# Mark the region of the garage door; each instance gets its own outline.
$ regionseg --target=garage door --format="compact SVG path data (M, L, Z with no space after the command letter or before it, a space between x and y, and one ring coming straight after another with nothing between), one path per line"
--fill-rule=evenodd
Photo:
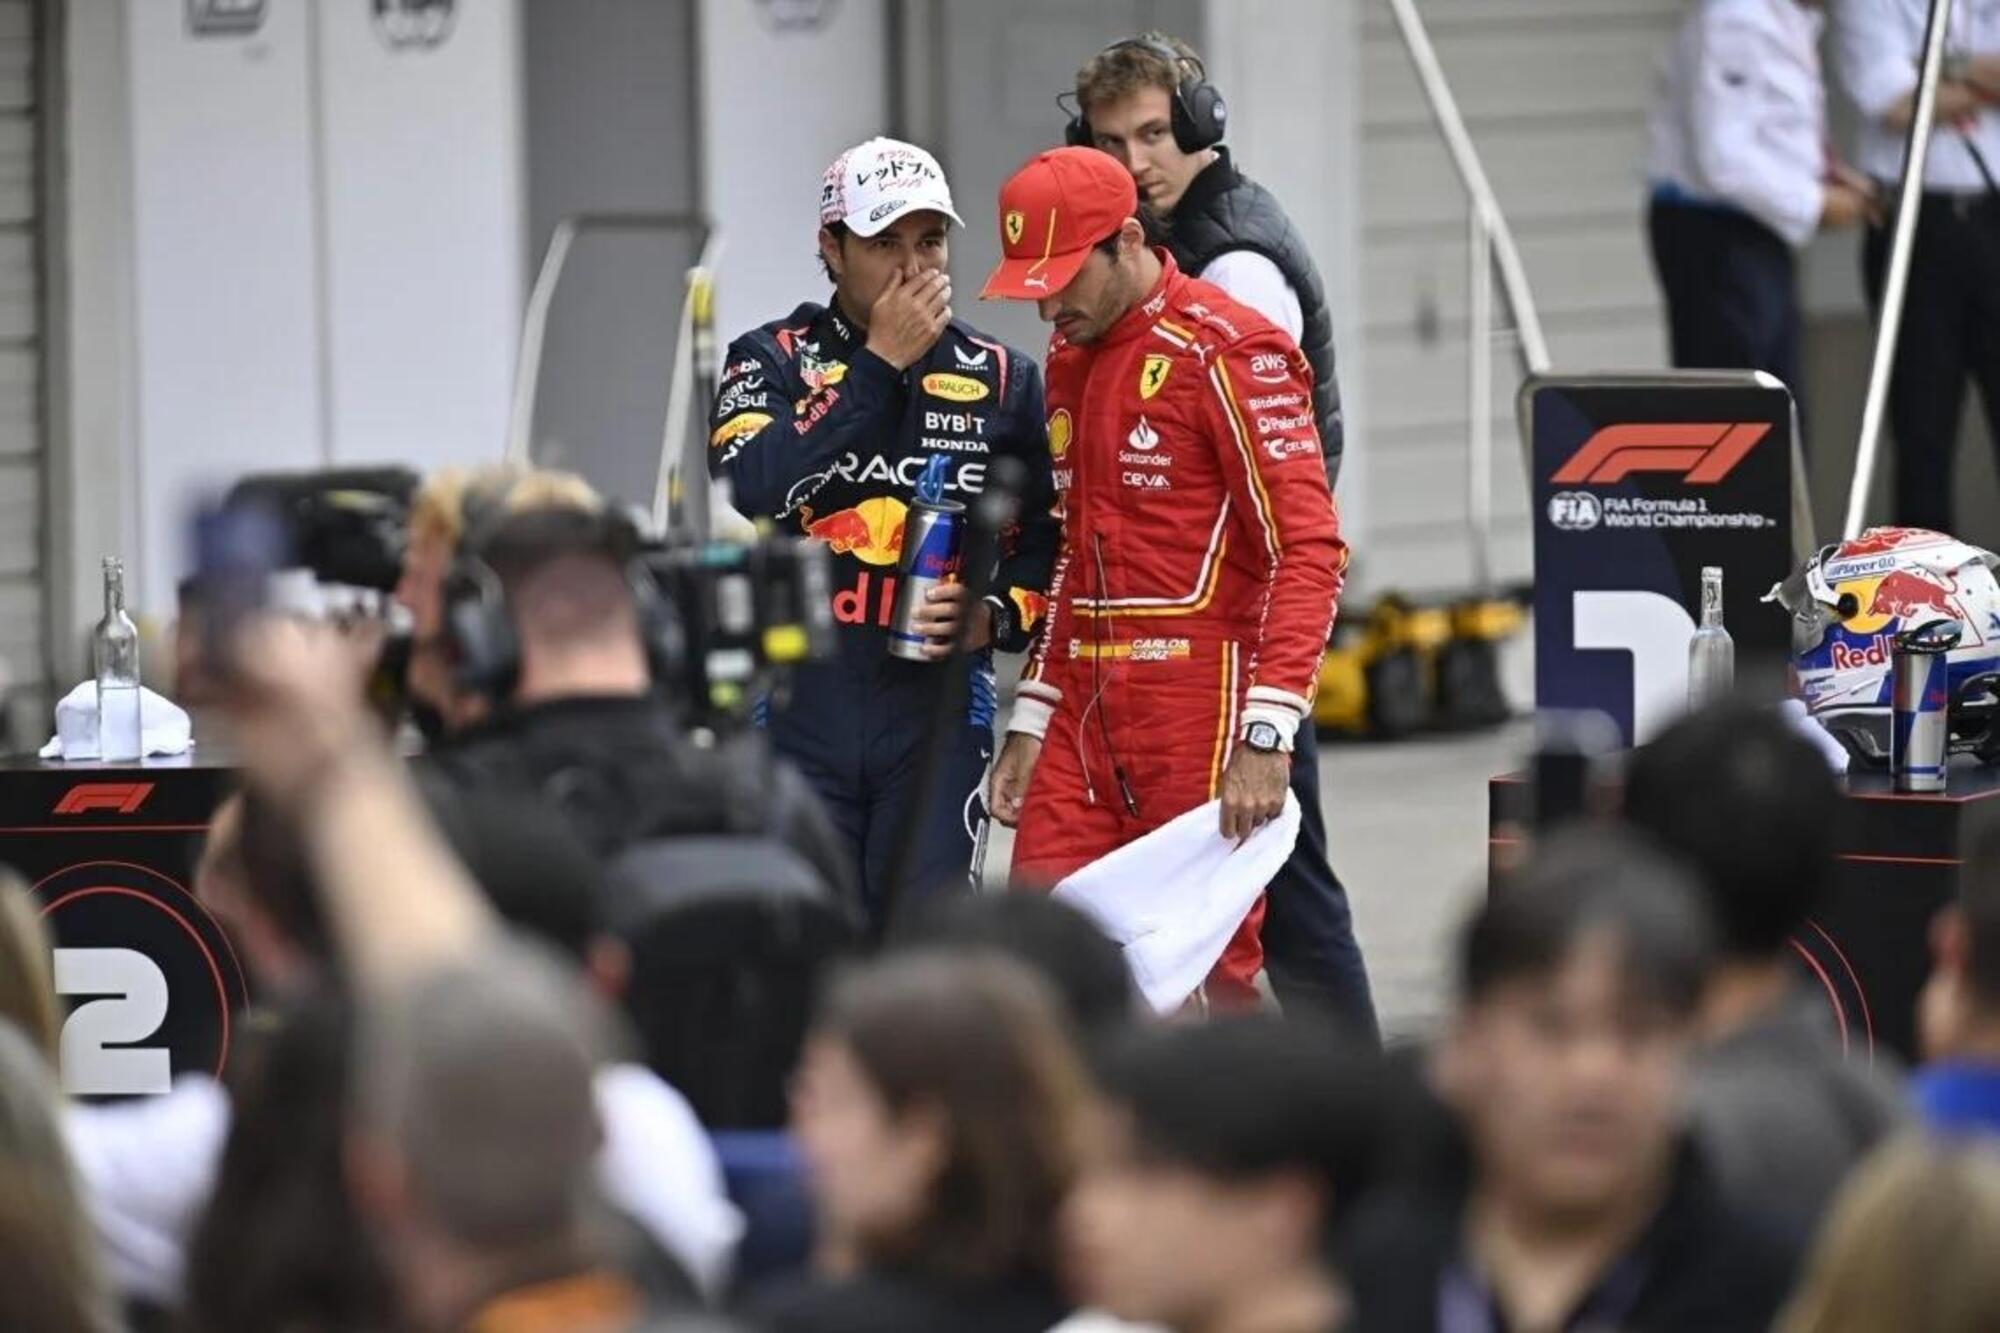
M37 6L34 0L0 0L0 660L14 688L15 716L21 719L40 711L46 670L44 444L41 419L40 195L38 169L39 112ZM14 740L32 739L16 730Z
M1641 229L1645 125L1659 60L1683 12L1679 0L1418 0L1436 48L1521 249L1557 369L1625 369L1665 365L1664 332ZM1465 484L1469 422L1467 364L1467 210L1465 198L1385 2L1369 0L1363 31L1362 271L1370 465L1367 581L1423 590L1462 587L1471 575ZM1512 348L1496 352L1495 503L1498 572L1505 578L1526 578L1530 568L1525 477L1513 422Z

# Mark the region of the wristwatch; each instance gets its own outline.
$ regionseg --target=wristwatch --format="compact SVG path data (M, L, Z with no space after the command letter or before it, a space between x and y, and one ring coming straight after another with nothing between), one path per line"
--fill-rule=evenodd
M1242 739L1246 747L1255 752L1267 754L1285 752L1282 733L1274 723L1266 720L1253 720L1244 726Z

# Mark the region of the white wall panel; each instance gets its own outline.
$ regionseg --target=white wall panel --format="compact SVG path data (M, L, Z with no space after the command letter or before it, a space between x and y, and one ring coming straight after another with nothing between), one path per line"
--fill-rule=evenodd
M433 47L393 47L377 33L367 4L318 2L318 75L323 100L319 130L324 245L330 460L343 463L395 460L426 469L446 463L497 460L503 446L521 304L524 236L517 6L509 0L462 0L450 38Z

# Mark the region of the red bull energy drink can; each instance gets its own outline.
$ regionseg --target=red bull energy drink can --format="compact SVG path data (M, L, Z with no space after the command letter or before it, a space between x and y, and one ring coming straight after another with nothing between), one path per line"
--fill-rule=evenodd
M931 640L911 628L931 588L959 580L965 519L964 505L951 500L927 500L919 496L909 506L901 549L897 595L888 634L888 650L891 655L910 660L926 660L924 649Z
M1935 620L1895 636L1891 671L1892 683L1891 767L1896 791L1910 793L1934 793L1945 791L1949 738L1949 652L1956 647L1963 628L1956 620Z

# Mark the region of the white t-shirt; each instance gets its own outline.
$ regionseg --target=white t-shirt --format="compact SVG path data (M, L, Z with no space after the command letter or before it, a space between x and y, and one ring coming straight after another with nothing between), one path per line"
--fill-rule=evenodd
M1255 251L1237 250L1218 255L1197 276L1220 287L1233 298L1250 307L1287 332L1296 343L1303 333L1302 307L1298 295L1285 279L1281 269L1269 258Z
M193 1076L177 1081L172 1091L160 1097L108 1105L73 1104L65 1110L65 1134L113 1283L124 1297L172 1307L180 1302L187 1243L214 1184L232 1116L228 1094L211 1077ZM710 1141L683 1096L646 1067L617 1064L599 1070L594 1085L605 1137L598 1161L598 1179L605 1196L686 1267L703 1291L714 1295L725 1285L744 1221L727 1196L720 1164Z

